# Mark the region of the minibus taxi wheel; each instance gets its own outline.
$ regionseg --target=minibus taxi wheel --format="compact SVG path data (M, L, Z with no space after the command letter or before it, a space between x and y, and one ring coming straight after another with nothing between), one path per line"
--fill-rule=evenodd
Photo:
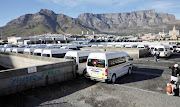
M132 70L132 68L129 68L128 70L128 74L131 74Z
M86 68L83 72L84 77L87 78L89 77L87 74Z
M112 84L114 84L116 80L116 76L117 75L113 74L111 80Z

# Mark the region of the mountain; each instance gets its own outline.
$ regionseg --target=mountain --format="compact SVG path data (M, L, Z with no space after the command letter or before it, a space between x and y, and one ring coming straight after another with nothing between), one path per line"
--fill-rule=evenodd
M72 18L66 15L62 14L57 14L50 10L45 9L41 9L40 11L34 14L28 14L21 16L20 17L9 22L3 27L2 26L3 31L3 35L8 36L30 36L37 35L45 33L66 33L81 34L82 31L87 31L91 32L94 31L97 33L105 33L123 35L140 33L157 32L164 30L167 31L173 28L171 27L175 25L176 25L176 28L180 28L180 21L176 19L174 15L163 13L156 13L155 10L149 10L139 11L128 13L121 13L101 14L97 14L87 13L81 14L76 18Z
M164 30L162 29L168 30L173 28L171 27L175 24L178 24L179 26L179 20L175 19L175 16L170 14L160 13L156 13L155 10L145 10L143 11L139 11L128 13L121 13L103 14L94 14L88 13L80 14L78 17L79 20L81 20L82 25L97 29L97 30L101 32L112 33L123 33L125 34L130 33L157 32Z

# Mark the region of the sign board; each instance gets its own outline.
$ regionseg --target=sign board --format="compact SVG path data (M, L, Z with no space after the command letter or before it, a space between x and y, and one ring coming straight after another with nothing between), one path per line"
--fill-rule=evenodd
M36 66L34 67L28 67L28 73L32 73L37 72L37 70Z

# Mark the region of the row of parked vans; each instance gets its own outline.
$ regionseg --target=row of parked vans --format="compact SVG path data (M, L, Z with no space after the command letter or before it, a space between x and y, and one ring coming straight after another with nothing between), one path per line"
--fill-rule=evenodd
M153 55L155 54L153 53L158 53L159 51L159 56L162 57L169 57L173 54L172 53L176 51L177 46L173 45L175 46L171 45L172 46L166 45L150 45L149 48L150 53Z
M111 44L107 45L99 44L101 45L91 45L91 47L101 47L114 48L147 48L148 46L149 45L138 44L140 45L136 44L126 44L120 45L122 44L110 45Z
M123 52L101 52L97 50L89 50L85 51L68 49L53 49L37 48L39 49L33 48L6 48L6 52L8 51L12 53L16 53L32 55L36 55L44 57L52 57L69 59L73 59L76 63L76 70L78 75L83 75L93 80L101 81L106 82L112 81L113 83L117 80L115 79L125 74L130 74L132 70L132 63L131 59L127 53Z

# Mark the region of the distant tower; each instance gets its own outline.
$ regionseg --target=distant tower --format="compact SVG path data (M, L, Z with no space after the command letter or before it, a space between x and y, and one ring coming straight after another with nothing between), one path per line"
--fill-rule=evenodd
M172 39L177 39L176 33L176 29L174 25L172 33Z
M87 34L88 36L88 32L87 30Z
M82 34L83 36L83 32L82 30Z

